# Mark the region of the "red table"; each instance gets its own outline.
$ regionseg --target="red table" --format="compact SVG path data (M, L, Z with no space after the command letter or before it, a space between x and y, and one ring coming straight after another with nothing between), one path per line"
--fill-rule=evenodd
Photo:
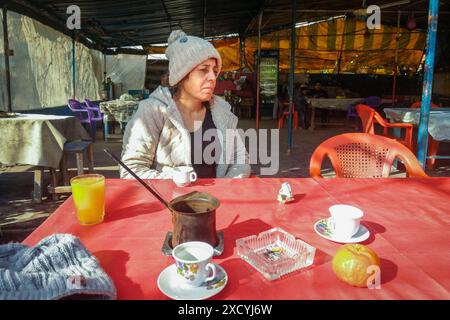
M172 181L162 180L152 182L167 200L194 190L205 191L217 197L221 202L217 215L217 229L225 232L225 249L222 255L214 258L214 262L219 264L228 272L229 282L223 291L213 298L220 299L450 299L450 178L410 179L256 179L233 179L199 180L196 185L184 188L177 188ZM172 257L162 256L161 249L166 233L172 228L170 212L154 199L152 195L134 180L107 180L106 215L104 223L90 227L82 227L77 222L72 200L69 199L23 242L31 246L52 233L70 233L79 237L84 245L98 258L103 268L112 278L118 291L118 299L167 299L157 288L157 277L164 268L173 263ZM319 219L328 216L328 207L338 203L350 204L360 207L365 213L363 222L371 232L370 238L363 243L376 251L381 259L381 289L354 288L338 280L331 269L331 259L340 245L322 238L313 231L313 224ZM293 273L279 280L269 281L237 256L235 243L236 239L268 230L273 227L280 227L317 248L314 265L305 271ZM296 197L295 203L280 205L276 200L276 195L283 181L289 181Z

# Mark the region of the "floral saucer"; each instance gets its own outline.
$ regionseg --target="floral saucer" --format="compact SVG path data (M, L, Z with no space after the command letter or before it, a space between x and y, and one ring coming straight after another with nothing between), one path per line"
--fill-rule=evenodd
M202 284L198 287L192 287L181 284L177 270L176 265L172 264L161 272L157 280L158 288L167 296L176 300L201 300L209 298L219 293L226 286L228 279L227 273L225 271L221 266L214 264L216 268L216 277L212 280Z
M314 228L315 232L320 236L324 238L335 242L344 243L356 243L364 241L369 238L370 234L369 230L362 224L360 224L359 229L352 237L346 239L337 237L333 232L332 228L329 222L329 218L325 219L321 219L315 223Z

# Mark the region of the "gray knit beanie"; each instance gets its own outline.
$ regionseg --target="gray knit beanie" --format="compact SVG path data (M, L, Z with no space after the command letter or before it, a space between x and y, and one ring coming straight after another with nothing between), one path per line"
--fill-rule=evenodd
M173 30L168 39L168 46L165 53L169 61L169 85L174 86L193 70L198 65L204 61L214 57L217 61L218 73L220 72L222 65L222 60L219 53L210 42L198 37L185 35L187 34L181 30Z

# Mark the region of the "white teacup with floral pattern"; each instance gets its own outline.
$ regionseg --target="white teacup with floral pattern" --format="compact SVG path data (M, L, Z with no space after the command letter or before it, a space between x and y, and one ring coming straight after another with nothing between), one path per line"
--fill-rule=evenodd
M206 242L194 241L179 244L172 250L172 255L175 260L180 283L186 285L194 287L200 286L204 283L213 280L216 275L216 266L211 262L214 252L214 248Z

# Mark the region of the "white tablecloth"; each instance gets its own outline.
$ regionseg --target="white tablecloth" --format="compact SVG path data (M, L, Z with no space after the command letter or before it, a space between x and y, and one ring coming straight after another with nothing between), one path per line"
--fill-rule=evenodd
M343 98L339 99L333 98L307 98L308 104L309 102L311 106L315 108L327 109L338 110L342 110L346 111L349 105L360 102L363 98Z
M450 140L450 108L437 108L430 110L430 115L428 129L429 133L433 138L435 140L439 141ZM415 125L419 125L420 115L420 109L406 108L385 108L384 111L388 119L392 122L396 122L411 123Z
M12 118L0 118L0 163L10 165L20 164L41 166L57 168L61 159L64 145L66 141L85 140L91 140L90 136L82 126L78 118L71 116L61 116L37 114L17 114L17 116Z
M99 106L101 111L104 113L108 121L116 121L120 123L120 125L128 123L129 121L137 110L139 105L139 101L126 101L118 99L117 100L113 100L105 102L101 102Z

